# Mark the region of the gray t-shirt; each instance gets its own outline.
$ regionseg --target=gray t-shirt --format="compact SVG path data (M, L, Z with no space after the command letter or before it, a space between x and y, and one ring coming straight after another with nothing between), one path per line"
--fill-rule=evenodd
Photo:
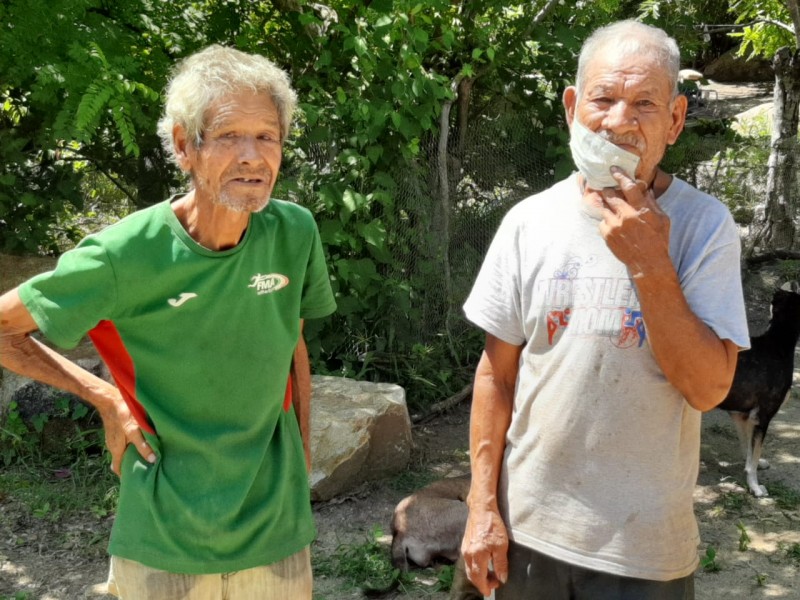
M584 206L575 175L521 202L509 211L496 235L464 309L468 319L499 339L523 348L499 491L501 507L512 540L563 561L614 574L656 580L668 580L689 575L696 567L699 536L691 501L699 464L700 415L666 379L652 356L636 291L625 266L611 253L598 231L599 217ZM747 348L749 341L740 277L740 246L737 229L727 209L718 201L676 178L657 202L671 219L670 254L690 308L722 338Z

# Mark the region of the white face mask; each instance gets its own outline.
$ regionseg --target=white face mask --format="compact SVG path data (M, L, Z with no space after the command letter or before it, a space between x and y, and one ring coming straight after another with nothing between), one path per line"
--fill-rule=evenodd
M605 187L619 187L617 182L610 173L610 167L617 166L630 176L634 178L639 161L638 156L617 146L600 135L591 131L580 123L575 116L572 125L570 143L570 147L573 159L578 169L586 180L588 187L599 190Z

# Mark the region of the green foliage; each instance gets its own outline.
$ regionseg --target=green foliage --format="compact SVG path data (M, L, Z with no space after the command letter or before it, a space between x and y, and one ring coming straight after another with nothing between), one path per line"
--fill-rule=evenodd
M179 182L154 132L160 109L158 95L175 60L215 41L267 55L290 72L300 99L299 131L287 144L278 192L309 207L317 217L339 307L334 318L308 325L309 348L321 371L396 382L407 388L412 409L454 393L468 381L482 345L481 335L465 327L459 308L474 273L448 260L452 249L467 250L477 261L486 245L468 241L463 232L475 222L495 219L505 207L499 199L522 175L502 164L487 170L483 156L465 150L464 140L477 123L510 123L503 129L520 152L536 153L542 178L564 176L571 168L560 99L564 87L572 82L577 50L589 31L627 11L618 0L569 5L491 0L473 3L403 0L389 2L255 3L244 0L213 0L187 5L146 0L112 3L95 0L9 0L0 9L5 28L0 29L3 123L0 135L0 250L58 253L100 222L84 216L97 211L96 190L122 207L100 207L115 215L164 199ZM451 178L449 198L443 193L438 150L444 125L450 139L444 148ZM440 287L442 300L422 307L421 296ZM523 114L525 127L514 126L508 117ZM485 138L487 149L497 140Z
M348 586L372 592L385 592L398 587L404 590L407 586L413 582L413 576L392 566L386 547L379 544L377 539L383 535L381 530L376 527L369 538L365 542L355 545L340 545L330 557L316 557L312 562L316 576L343 578Z
M72 403L66 396L55 400L55 409L51 414L41 413L30 416L27 420L22 417L16 402L10 403L3 416L0 428L0 460L4 466L27 465L45 465L55 469L69 467L74 463L79 463L90 457L98 457L106 463L110 465L110 458L105 449L103 430L96 422L95 411L82 403ZM58 422L58 435L47 436L45 430L46 424ZM43 446L44 442L64 444L56 448Z
M55 522L82 513L88 513L99 519L105 518L115 510L119 491L117 478L111 471L107 462L100 456L88 456L74 462L70 469L54 470L50 464L27 464L17 463L0 471L0 487L4 492L26 507L34 518Z
M800 260L778 260L775 265L778 276L781 281L800 281Z
M55 400L55 409L51 415L35 415L29 419L23 419L15 402L10 403L0 427L0 459L4 467L0 471L0 488L4 496L8 496L25 506L33 518L54 522L86 511L99 520L115 511L118 495L118 479L110 470L110 454L105 450L103 432L99 427L86 427L91 420L90 410L86 405L72 403L65 396ZM49 432L48 427L58 420L66 420L72 433L59 440L58 452L45 452L42 445L43 435Z
M751 540L744 524L740 520L736 525L737 529L739 530L738 549L741 552L747 551Z
M2 458L3 464L7 466L22 458L32 455L36 448L31 433L19 414L16 402L11 402L8 407L2 427L0 427L0 458Z
M287 162L299 171L293 194L316 214L331 270L339 310L329 321L309 328L310 350L324 362L323 371L366 379L395 381L406 387L412 410L453 393L468 381L482 344L481 336L456 330L465 290L456 287L456 274L442 272L452 243L456 245L459 223L444 203L459 204L455 184L448 199L443 198L437 151L443 111L450 109L448 155L464 169L455 175L489 191L517 177L516 173L496 171L482 180L486 160L462 153L458 129L480 119L500 120L513 113L528 111L531 123L518 143L535 145L545 133L544 122L561 121L560 90L573 77L575 52L592 19L607 13L597 4L577 12L562 6L545 21L534 21L544 3L473 2L462 7L444 0L422 4L414 2L328 4L339 16L335 22L318 11L302 10L287 15L284 24L274 26L277 55L292 55L292 70L301 100L303 134L287 151ZM564 170L566 144L546 144L545 169ZM419 295L435 288L444 288L442 306L423 311ZM471 90L466 103L458 101L466 86ZM444 222L446 209L453 220L447 227ZM409 240L402 231L414 231L415 239ZM476 255L481 257L486 248L476 248ZM538 43L551 37L553 44Z
M435 574L436 583L432 586L421 582L418 574L429 575L435 571L428 568L417 573L403 571L394 567L391 563L388 547L378 541L384 535L380 527L375 527L368 538L361 544L342 544L329 556L314 556L312 561L315 577L332 577L342 579L350 589L359 589L369 596L386 594L392 590L397 590L404 595L424 590L428 592L449 591L453 578L453 566L448 566L437 570Z
M782 47L797 47L800 31L792 31L792 21L786 0L738 0L731 5L731 13L736 16L736 23L745 24L743 31L730 33L732 37L741 38L741 43L739 54L743 56L761 56L770 58ZM786 27L781 27L777 23L783 23Z
M0 251L17 253L58 252L56 224L65 213L83 209L82 179L86 172L101 173L116 183L134 203L141 206L161 200L175 180L155 134L159 95L167 70L174 60L170 43L191 32L182 9L170 3L135 0L125 3L108 3L97 0L64 0L55 4L42 0L11 0L0 5L0 44L5 50L0 56L0 101L0 226ZM65 236L74 242L78 232L72 231Z
M800 561L800 543L795 543L791 544L787 549L786 547L786 552L787 556L797 561Z
M708 573L717 572L721 570L721 568L716 559L716 552L715 547L709 546L706 551L704 556L700 557L700 565L703 570Z
M737 492L724 492L721 497L721 504L724 510L729 511L740 511L747 506L748 499L745 493Z
M769 494L775 501L779 509L786 510L796 510L800 505L800 491L786 485L780 482L775 482L767 486Z
M646 0L627 3L632 11L636 11L643 22L661 27L677 40L681 52L683 64L692 64L694 59L703 55L711 41L709 37L705 36L701 33L704 25L716 25L729 22L730 18L728 14L728 2L709 2L693 0Z
M763 199L759 192L766 178L769 149L769 137L760 133L759 129L751 129L748 135L743 135L733 128L734 122L729 119L696 119L688 122L684 131L675 144L669 148L661 165L667 172L673 172L694 185L702 184L703 189L716 196L727 205L738 224L745 225L754 224L756 217L756 209ZM706 154L700 154L699 150L704 150Z

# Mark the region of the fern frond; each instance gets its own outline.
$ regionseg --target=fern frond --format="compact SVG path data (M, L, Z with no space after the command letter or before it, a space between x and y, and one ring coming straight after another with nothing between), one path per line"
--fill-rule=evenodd
M121 100L116 98L117 102L113 107L111 113L115 124L122 140L124 149L126 154L134 156L138 158L139 154L139 148L135 138L135 128L129 114L130 111Z
M82 96L75 117L75 126L77 134L85 139L91 138L94 129L99 122L101 113L113 95L114 89L104 81L95 80L87 87L86 91Z

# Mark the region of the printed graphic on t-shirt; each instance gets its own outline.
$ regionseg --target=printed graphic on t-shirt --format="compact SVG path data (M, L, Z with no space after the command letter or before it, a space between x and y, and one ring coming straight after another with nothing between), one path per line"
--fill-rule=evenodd
M632 283L628 277L591 277L591 268L596 262L596 258L591 256L585 259L570 256L549 278L537 279L534 291L534 304L545 317L549 344L553 346L562 336L589 337L600 337L608 339L611 343L620 348L641 347L646 339L646 332L638 300Z
M285 287L289 284L289 278L284 275L278 273L262 274L259 273L251 277L249 288L255 288L258 295L273 293Z

